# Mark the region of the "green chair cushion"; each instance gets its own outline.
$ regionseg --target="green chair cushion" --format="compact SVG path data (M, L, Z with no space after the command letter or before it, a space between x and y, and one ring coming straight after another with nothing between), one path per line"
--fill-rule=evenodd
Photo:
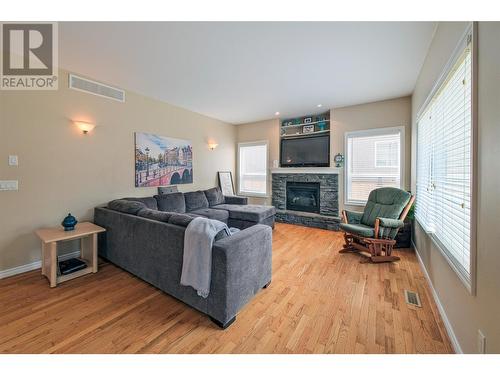
M359 224L363 215L363 212L360 212L345 210L345 212L347 219L348 223L353 224Z
M388 187L373 190L370 194L360 223L373 228L375 224L375 219L381 217L391 219L398 219L411 197L410 193L400 189Z
M352 224L340 223L340 227L343 231L363 237L374 237L374 228L361 224Z
M380 226L384 226L383 227L396 229L400 228L404 226L404 222L401 220L397 219L379 218L380 220Z

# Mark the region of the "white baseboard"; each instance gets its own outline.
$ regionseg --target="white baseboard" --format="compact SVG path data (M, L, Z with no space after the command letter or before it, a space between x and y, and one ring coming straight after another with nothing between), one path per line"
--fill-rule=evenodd
M26 272L41 268L41 260L28 264L0 271L0 279L6 278L12 276ZM59 256L59 260L64 260L79 256L81 251L76 251L70 253Z
M422 270L427 280L431 290L433 297L442 319L454 350L458 354L464 354L460 346L451 324L442 305L436 292L434 288L431 280L424 264L419 254L416 246L413 241L411 243L415 251L418 260Z

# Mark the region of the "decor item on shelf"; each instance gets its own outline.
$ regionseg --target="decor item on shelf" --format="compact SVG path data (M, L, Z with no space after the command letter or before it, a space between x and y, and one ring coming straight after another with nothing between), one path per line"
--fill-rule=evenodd
M305 117L303 122L304 124L311 123L312 121L312 117Z
M326 127L326 121L322 120L319 120L317 126L318 126L318 130L320 131L324 131Z
M69 213L68 214L64 219L61 224L64 228L65 231L71 231L75 229L75 226L78 222L76 218Z
M335 167L337 168L341 168L343 165L344 160L344 156L341 154L339 153L334 156Z
M289 126L293 125L293 121L289 120L285 120L287 121L283 121L282 126Z
M314 125L304 125L302 129L303 129L303 133L313 133L314 131Z
M232 173L229 171L219 171L218 174L219 185L224 196L235 196L234 187L232 176Z
M193 173L192 146L190 141L145 133L135 133L135 187L143 187L160 186L193 183Z
M293 125L299 125L301 124L301 120L300 118L296 118L294 119L293 120Z
M96 125L91 123L78 121L74 121L73 123L86 135L89 132L94 129Z
M209 149L213 151L218 145L219 144L215 143L211 142L213 143L208 143L208 145Z

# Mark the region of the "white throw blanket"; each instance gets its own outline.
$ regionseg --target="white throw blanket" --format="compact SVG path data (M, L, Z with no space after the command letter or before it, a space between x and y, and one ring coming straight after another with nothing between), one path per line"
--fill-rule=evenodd
M185 231L183 261L181 278L180 283L185 286L192 286L200 297L207 298L210 291L212 260L212 247L215 237L221 230L225 230L230 235L229 227L222 222L201 217L197 217L190 222Z

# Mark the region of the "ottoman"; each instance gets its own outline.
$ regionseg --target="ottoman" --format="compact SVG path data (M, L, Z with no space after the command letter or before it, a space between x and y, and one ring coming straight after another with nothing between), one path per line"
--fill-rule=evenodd
M263 224L274 228L275 216L276 211L274 206L251 205L223 204L219 204L210 208L224 210L229 212L228 226L244 229L257 224Z

